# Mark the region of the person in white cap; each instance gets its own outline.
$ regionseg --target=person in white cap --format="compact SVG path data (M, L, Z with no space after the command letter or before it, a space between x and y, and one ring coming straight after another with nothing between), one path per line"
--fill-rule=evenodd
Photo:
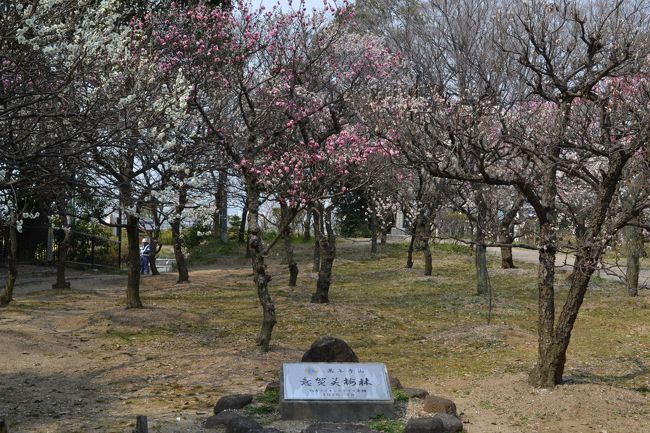
M142 242L143 244L141 250L140 262L141 268L141 274L150 274L149 258L150 250L150 246L146 238Z

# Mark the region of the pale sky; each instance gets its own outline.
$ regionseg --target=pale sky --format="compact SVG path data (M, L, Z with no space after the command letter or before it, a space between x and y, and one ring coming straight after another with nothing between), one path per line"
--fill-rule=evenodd
M288 0L252 0L252 4L259 4L263 5L268 8L272 8L275 4L280 3L280 6L285 10L289 9ZM323 8L323 0L304 0L307 7L307 10L311 10L312 8L321 9ZM292 4L294 8L300 4L299 0L293 0Z

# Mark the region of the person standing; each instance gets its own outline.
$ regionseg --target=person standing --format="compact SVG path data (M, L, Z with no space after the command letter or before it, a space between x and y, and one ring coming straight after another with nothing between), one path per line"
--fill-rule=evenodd
M141 274L149 274L150 272L149 258L150 250L150 245L146 239L143 239L143 244L141 250L140 262L141 268Z

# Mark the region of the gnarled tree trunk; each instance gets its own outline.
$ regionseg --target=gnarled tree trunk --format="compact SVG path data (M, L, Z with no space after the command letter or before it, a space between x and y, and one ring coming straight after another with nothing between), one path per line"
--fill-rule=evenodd
M8 273L4 289L0 297L0 308L7 305L13 300L13 291L18 274L17 263L17 237L16 220L15 215L11 219L7 231L6 238L8 246L7 253L7 259Z
M430 242L428 239L423 243L424 261L425 268L424 275L427 276L431 276L432 274L432 256L430 244Z
M333 264L335 258L336 248L336 239L332 225L331 218L331 205L325 210L321 203L318 207L318 212L322 216L318 218L319 223L315 225L315 232L319 243L321 260L316 289L311 298L312 303L329 303L329 291L331 283Z
M513 269L515 266L513 261L512 248L511 244L513 243L515 238L514 233L515 219L519 211L525 200L524 196L520 194L514 202L512 207L504 214L499 225L499 241L505 244L510 244L510 245L500 246L501 256L501 267L504 269Z
M66 281L66 265L70 243L70 231L67 222L67 217L63 214L58 215L61 220L62 226L58 233L57 270L56 280L51 289L70 289L70 283Z
M177 284L184 283L189 283L189 273L186 258L182 248L181 225L182 213L186 206L187 202L187 187L182 185L179 189L178 201L176 204L174 215L170 224L172 233L173 246L178 275Z
M475 199L477 206L476 233L475 242L475 259L477 282L477 295L484 295L489 293L489 279L487 263L487 249L485 243L486 240L485 229L487 221L487 206L481 188L477 187L475 194Z
M625 227L623 231L625 242L625 249L627 257L626 262L626 286L629 296L633 297L638 296L638 288L640 268L640 259L644 254L643 236L642 229L638 227L630 225Z
M313 218L313 225L315 234L314 238L313 261L312 272L319 272L321 265L321 259L319 238L316 232L319 225L322 227L322 216L314 210L312 210Z
M267 273L267 269L265 261L265 250L263 245L262 232L259 222L259 192L255 187L254 181L250 174L245 174L245 178L247 194L248 222L248 236L252 262L252 266L253 274L258 296L263 312L263 318L261 328L256 341L263 352L268 352L272 333L276 321L275 306L268 289L268 284L272 277Z
M311 228L312 210L312 206L308 206L305 211L305 215L303 223L303 242L307 242L312 239L311 238Z
M138 224L139 220L138 216L133 214L127 214L126 219L126 227L128 246L127 267L128 271L126 295L126 308L144 308L140 298L140 248Z
M299 271L297 263L295 259L291 236L292 236L290 222L294 218L287 204L283 202L280 203L281 211L281 219L280 226L282 230L281 237L282 235L285 252L285 259L289 269L289 287L295 287L297 283L297 279Z

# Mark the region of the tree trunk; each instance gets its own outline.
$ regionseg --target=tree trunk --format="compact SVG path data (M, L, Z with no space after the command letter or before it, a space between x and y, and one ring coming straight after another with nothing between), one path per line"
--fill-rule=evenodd
M263 312L263 321L256 342L261 348L262 352L268 352L273 329L276 323L275 307L268 289L268 284L272 277L267 272L262 235L262 231L259 225L259 193L255 187L253 178L249 175L245 175L247 194L248 220L248 237L251 254L253 274L258 296Z
M247 217L247 205L245 204L242 210L241 220L239 229L238 230L238 242L243 244L246 240L246 230L245 232ZM249 257L248 254L247 257ZM248 251L248 246L247 249Z
M321 204L318 209L321 216L319 223L315 227L315 231L320 247L320 252L321 260L316 289L311 298L311 303L329 303L329 291L331 283L333 264L335 258L336 248L335 242L336 240L331 221L331 204L326 211Z
M220 238L223 243L228 243L229 239L228 232L228 201L227 178L227 172L223 170L219 172L218 189L218 195L220 199L217 205L219 208Z
M637 254L630 254L627 258L626 283L627 288L629 296L634 297L638 296L638 288L640 268L640 256Z
M626 246L625 247L627 258L626 281L626 285L629 296L633 297L638 296L638 288L640 268L640 258L643 256L644 250L642 229L635 226L626 226L623 230L624 237Z
M590 279L596 268L594 264L598 263L602 250L594 252L587 249L577 252L573 275L569 292L556 326L551 335L543 342L545 350L540 350L538 362L528 379L537 387L551 388L558 384L562 383L562 378L566 361L566 354L570 341L571 333L587 290Z
M299 271L297 263L295 259L291 236L292 236L290 225L290 222L293 217L286 203L280 203L281 209L281 220L280 225L282 229L281 235L283 239L285 254L285 259L289 269L289 286L294 288L297 284L297 279Z
M321 258L319 236L317 236L316 231L318 226L322 227L322 217L316 210L312 210L313 216L313 225L315 234L314 238L313 261L312 272L319 272L321 265Z
M186 258L182 248L181 225L181 217L174 217L170 223L172 234L172 238L174 254L178 275L177 284L185 283L189 283L189 273Z
M553 226L554 219L547 216L541 224L540 231L540 245L538 275L538 358L537 363L529 375L529 383L535 387L550 388L561 382L561 375L563 371L563 364L560 370L558 364L561 360L558 349L555 344L554 333L555 312L554 285L556 246L556 235ZM575 277L572 282L572 286L577 283Z
M406 268L411 269L412 269L413 265L413 255L416 236L416 234L412 232L411 239L409 245L407 256Z
M128 246L127 267L128 271L126 295L126 308L144 308L140 298L140 248L138 224L139 220L138 216L131 214L127 214L126 219L126 227Z
M425 268L424 275L427 276L431 276L432 274L432 256L430 244L430 242L427 238L424 243L423 247L424 257L424 262Z
M485 241L485 229L487 222L487 205L484 198L482 189L477 186L475 193L475 199L477 206L477 211L475 247L475 258L477 282L477 295L484 295L489 293L489 280L487 262L487 257Z
M149 265L151 271L151 275L161 275L157 268L156 261L156 257L159 250L159 245L157 241L158 236L154 235L150 235L150 240Z
M153 229L150 235L150 244L149 261L151 273L153 275L160 275L156 265L156 258L160 251L162 247L161 243L160 245L161 221L160 214L158 206L155 203L151 208L152 213L153 225Z
M7 259L8 273L3 293L0 296L0 307L3 307L9 304L12 300L15 283L18 274L17 265L17 238L16 219L14 214L9 224L7 236L7 242L8 246L7 251Z
M499 231L499 238L502 243L507 244L512 244L515 238L514 233L515 223L515 219L521 207L525 201L525 197L520 193L515 200L512 207L504 214L500 222ZM501 259L502 257L501 265L503 269L511 269L515 268L512 253L512 246L503 246L501 249Z
M70 289L70 283L66 281L66 265L70 243L70 231L67 225L67 219L65 215L61 214L59 217L62 223L62 226L58 234L57 269L56 282L52 285L52 289Z
M371 215L370 216L371 244L371 254L376 255L378 251L378 228L376 210L374 205L371 205L370 208Z
M516 268L513 261L512 249L511 245L506 247L503 246L500 248L501 252L501 265L502 269L512 269ZM510 242L506 241L501 241L505 243Z
M308 242L311 238L311 226L312 210L312 206L308 206L305 211L305 215L303 227L303 240L304 242Z
M488 294L489 290L489 278L487 262L487 256L486 251L487 249L484 243L476 244L475 255L475 260L477 280L477 295L481 295Z
M170 224L171 226L173 245L174 252L178 275L177 284L185 283L189 283L189 273L186 258L182 248L181 225L182 213L187 203L187 186L181 186L179 190L178 200L174 214L174 215Z

